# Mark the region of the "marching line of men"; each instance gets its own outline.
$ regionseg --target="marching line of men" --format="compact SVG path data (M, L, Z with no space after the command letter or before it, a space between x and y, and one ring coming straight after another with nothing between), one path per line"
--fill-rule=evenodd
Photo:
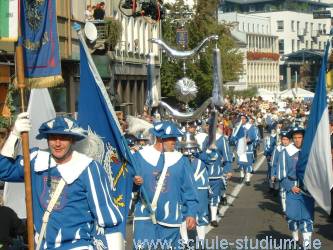
M197 133L197 138L201 137L202 150L198 150L199 146L194 139L191 146L184 141L177 145L177 139L184 136L175 123L168 121L156 122L150 131L156 139L153 145L142 146L146 143L145 138L139 138L140 146L133 154L138 171L132 178L139 193L134 212L134 240L143 243L140 247L145 248L144 242L168 240L174 250L179 248L180 236L186 241L186 231L196 229L199 240L204 240L208 224L217 227L218 204L226 194L227 182L232 176L232 155L229 145L231 139L239 146L239 138L228 138L221 132L216 135L216 149L208 149L208 136L203 133ZM74 143L85 138L85 132L72 118L60 116L42 124L39 130L38 138L47 138L49 150L32 149L31 156L33 183L34 223L36 231L36 240L37 248L46 249L54 248L65 249L91 249L99 245L123 249L122 235L113 231L124 219L111 196L111 184L107 180L107 175L101 164L75 150ZM22 156L17 156L17 145L21 132L29 131L32 125L26 112L18 116L11 134L1 152L0 161L0 179L8 181L23 181ZM257 137L254 125L247 122L248 118L242 114L240 125L243 130L246 143L246 157L237 163L245 172L245 180L249 185L249 175L253 169L253 158L254 143ZM144 186L151 206L147 205L140 192L140 186ZM50 200L56 205L50 208ZM87 212L90 216L81 216ZM43 220L46 215L49 219Z
M268 168L267 177L269 184L270 191L279 190L282 211L286 220L293 239L293 240L299 244L300 239L299 232L301 232L303 240L303 247L307 248L311 243L311 238L313 230L314 210L314 200L305 188L299 181L296 175L296 166L300 150L302 146L305 132L304 128L296 124L295 126L282 128L278 125L276 130L272 129L270 136L267 137L265 141L265 149L264 154L267 159Z
M188 123L185 134L182 134L174 123L167 121L156 123L150 131L156 138L155 144L145 146L133 154L140 169L140 174L134 177L134 182L138 189L142 184L148 192L149 198L153 212L149 213L148 208L140 194L134 210L134 239L136 243L141 243L140 248L144 249L147 242L165 240L172 243L174 249L178 248L181 241L185 246L189 240L187 231L195 228L197 233L197 239L202 242L205 238L206 231L209 224L214 227L218 226L217 218L219 205L227 205L226 195L227 183L232 176L232 166L233 158L229 144L231 140L238 147L238 137L233 135L229 138L220 131L216 136L216 149L210 149L208 143L208 130L209 120L199 130L195 122ZM248 123L249 119L244 113L240 117L239 126L242 128L246 142L246 158L238 160L238 165L241 169L241 181L245 180L247 185L250 185L250 176L253 170L255 144L259 144L259 133L253 121ZM183 139L177 145L177 138Z

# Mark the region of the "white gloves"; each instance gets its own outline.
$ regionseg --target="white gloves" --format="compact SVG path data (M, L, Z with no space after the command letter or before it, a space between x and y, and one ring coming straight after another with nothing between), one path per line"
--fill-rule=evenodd
M31 123L28 117L28 112L24 112L19 114L16 120L13 128L3 147L1 151L1 155L11 158L15 159L17 155L18 151L18 145L19 145L18 141L20 138L22 132L26 132L30 131L31 127Z
M20 137L21 133L24 132L29 132L31 128L31 122L29 119L29 113L27 112L23 112L18 115L13 128L12 132L15 136Z

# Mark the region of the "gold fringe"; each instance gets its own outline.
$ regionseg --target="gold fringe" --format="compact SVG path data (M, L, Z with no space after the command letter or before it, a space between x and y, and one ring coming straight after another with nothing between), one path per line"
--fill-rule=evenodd
M40 77L34 78L25 78L25 83L27 88L46 88L55 87L65 82L61 75L57 75L55 76ZM14 81L15 86L17 87L17 78L15 78Z

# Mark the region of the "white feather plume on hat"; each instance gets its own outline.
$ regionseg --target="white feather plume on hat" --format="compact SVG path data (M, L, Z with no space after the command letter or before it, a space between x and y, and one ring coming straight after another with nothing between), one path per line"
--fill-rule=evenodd
M149 137L150 133L149 134L149 129L153 127L153 124L150 123L142 119L132 116L127 116L126 120L128 125L128 126L127 130L128 134L135 135L138 133L143 133L144 137L147 138Z

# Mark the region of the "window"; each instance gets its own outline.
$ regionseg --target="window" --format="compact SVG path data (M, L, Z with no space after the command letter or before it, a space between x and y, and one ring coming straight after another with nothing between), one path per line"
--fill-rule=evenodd
M305 22L305 31L307 34L308 30L308 22Z
M296 51L295 50L295 41L296 40L292 39L292 44L291 42L292 48L292 52Z
M280 40L279 41L279 52L280 54L284 54L284 40L282 39Z
M291 21L291 31L294 32L295 30L295 21Z
M319 42L319 44L318 49L321 50L321 49L322 45L321 47L322 43L323 42Z
M301 22L297 21L297 28L296 26L297 30L297 34L299 32L300 28L300 23Z
M277 31L283 31L284 29L284 22L280 20L281 21L277 21Z
M297 50L300 50L300 40L297 40Z
M254 5L250 5L249 8L249 12L255 12L256 10Z
M306 41L305 44L306 49L308 49L308 41Z
M315 49L314 48L314 43L315 42L311 41L311 50Z
M323 29L322 34L324 34L325 36L326 32L326 24L323 24Z

